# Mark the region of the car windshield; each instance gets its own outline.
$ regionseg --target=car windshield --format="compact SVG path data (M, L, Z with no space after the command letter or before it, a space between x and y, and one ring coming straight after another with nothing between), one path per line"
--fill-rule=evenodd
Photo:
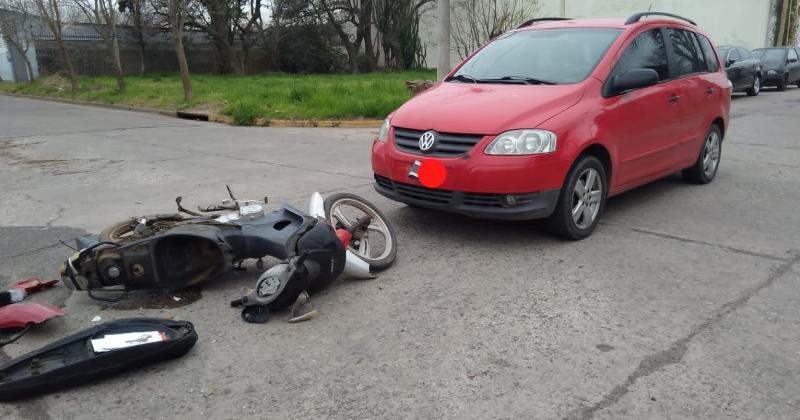
M730 47L719 47L718 50L718 52L720 56L723 60L726 58L728 53L731 49Z
M563 84L577 83L585 79L593 69L622 30L610 28L569 28L567 29L548 29L513 32L499 38L481 50L461 67L448 81L455 81L469 83Z
M760 50L755 50L754 53L761 61L783 61L785 57L785 49L762 49Z

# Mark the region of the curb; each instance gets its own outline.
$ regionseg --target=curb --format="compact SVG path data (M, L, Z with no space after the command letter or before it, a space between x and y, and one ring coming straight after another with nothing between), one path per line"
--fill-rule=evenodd
M109 104L67 99L0 92L0 95L69 104L88 106L118 110L130 111L157 114L176 118L202 120L229 125L234 125L234 119L229 116L218 114L208 114L196 112L173 111L134 106ZM284 128L288 127L317 128L378 128L383 124L383 120L362 119L356 120L290 120L257 118L253 126L264 127L279 127Z
M111 109L157 114L173 117L177 117L177 112L175 111L163 110L151 108L126 105L107 104L92 102L59 98L36 96L20 94L0 92L0 95L5 96L16 97L61 103L88 106Z

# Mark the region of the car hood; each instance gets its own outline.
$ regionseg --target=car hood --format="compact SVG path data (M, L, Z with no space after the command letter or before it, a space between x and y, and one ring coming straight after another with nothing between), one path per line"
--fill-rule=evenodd
M392 116L392 126L421 130L435 130L440 132L494 135L511 129L526 128L535 128L540 124L576 104L583 95L584 89L583 84L559 85L474 84L442 82L405 103Z

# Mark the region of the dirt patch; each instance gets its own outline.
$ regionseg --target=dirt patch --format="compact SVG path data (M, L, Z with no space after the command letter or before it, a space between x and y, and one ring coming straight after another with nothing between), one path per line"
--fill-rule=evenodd
M102 309L128 310L151 309L172 309L186 306L202 298L202 289L198 286L181 290L171 291L137 291L131 292L119 302L113 303L101 303ZM105 298L113 298L115 293L97 294Z

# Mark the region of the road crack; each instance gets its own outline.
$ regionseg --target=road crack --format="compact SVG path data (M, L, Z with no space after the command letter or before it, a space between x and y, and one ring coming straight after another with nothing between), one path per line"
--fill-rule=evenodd
M630 374L622 384L618 385L599 401L592 405L575 411L566 416L564 420L585 420L592 419L597 412L613 406L630 392L630 388L640 378L649 376L667 366L679 363L685 355L692 340L699 335L711 329L716 323L729 314L746 304L751 298L762 290L770 286L778 279L791 270L794 265L800 262L800 252L795 251L793 256L771 272L765 280L753 287L746 290L738 298L723 305L701 323L691 330L689 334L671 344L667 349L645 356L635 371Z

